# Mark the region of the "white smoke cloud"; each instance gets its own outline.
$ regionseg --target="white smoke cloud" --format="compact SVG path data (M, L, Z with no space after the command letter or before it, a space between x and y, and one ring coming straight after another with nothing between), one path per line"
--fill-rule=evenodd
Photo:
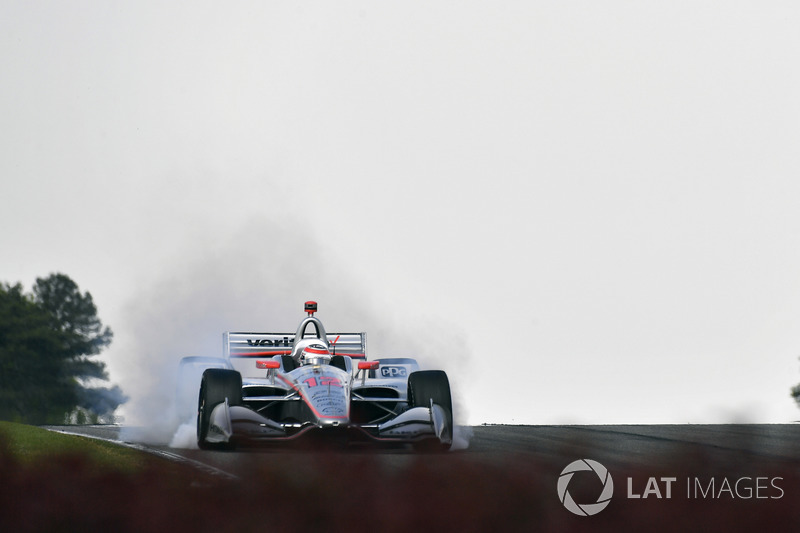
M185 422L180 425L175 432L169 444L170 447L174 448L195 449L197 448L196 427L194 420Z
M117 380L131 399L122 409L125 425L123 439L180 447L194 447L194 413L178 409L179 402L195 403L200 376L192 376L193 383L181 383L190 396L178 399L180 358L190 356L221 357L223 331L254 331L293 332L303 315L302 302L312 299L320 303L319 315L329 331L368 331L369 358L390 357L416 357L425 369L441 368L449 372L453 392L456 422L466 419L464 404L458 394L457 383L467 376L470 363L469 349L455 325L444 323L434 315L409 317L375 304L381 297L351 278L345 269L300 224L291 228L265 219L257 219L222 241L218 239L181 252L150 284L139 288L127 307L124 327L117 327L116 368Z

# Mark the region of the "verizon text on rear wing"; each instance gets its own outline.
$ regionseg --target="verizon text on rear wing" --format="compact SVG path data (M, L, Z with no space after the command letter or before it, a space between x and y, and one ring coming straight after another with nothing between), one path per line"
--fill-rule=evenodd
M265 359L278 355L291 355L292 347L296 334L293 333L224 332L223 337L223 349L224 357L231 362L232 366L247 376L256 370L256 360ZM331 354L347 356L357 360L365 360L367 357L366 332L359 333L328 333L327 338ZM304 338L313 338L312 334Z

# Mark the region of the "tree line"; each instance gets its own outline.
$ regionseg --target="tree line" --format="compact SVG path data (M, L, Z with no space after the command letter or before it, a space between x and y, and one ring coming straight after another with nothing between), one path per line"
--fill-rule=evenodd
M66 422L95 422L110 415L126 398L118 386L109 387L96 386L108 381L105 363L94 358L113 341L112 330L101 322L91 295L87 292L81 293L76 283L65 274L56 273L44 278L37 278L31 293L26 293L20 284L0 283L0 419L31 424L62 424Z

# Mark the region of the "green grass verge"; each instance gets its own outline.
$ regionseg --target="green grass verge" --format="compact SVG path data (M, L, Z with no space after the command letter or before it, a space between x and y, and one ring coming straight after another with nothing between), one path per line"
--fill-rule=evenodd
M81 456L90 465L99 470L115 470L123 472L135 472L144 467L150 458L147 454L130 448L99 440L53 432L38 427L16 423L0 421L0 454L9 454L11 460L26 468L30 468L54 458L66 456Z

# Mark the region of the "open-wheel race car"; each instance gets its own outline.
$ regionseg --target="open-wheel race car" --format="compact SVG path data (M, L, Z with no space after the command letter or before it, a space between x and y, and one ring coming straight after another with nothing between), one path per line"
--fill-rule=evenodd
M223 334L224 358L213 360L206 358L185 358L181 366L201 365L204 369L200 383L197 413L197 441L200 449L227 449L240 445L286 441L320 439L324 442L348 444L361 443L410 444L421 450L448 450L453 440L453 413L449 382L444 370L421 370L416 360L408 358L384 358L373 360L367 359L366 333L327 333L316 315L317 302L305 302L306 315L294 333L253 333L227 332Z

